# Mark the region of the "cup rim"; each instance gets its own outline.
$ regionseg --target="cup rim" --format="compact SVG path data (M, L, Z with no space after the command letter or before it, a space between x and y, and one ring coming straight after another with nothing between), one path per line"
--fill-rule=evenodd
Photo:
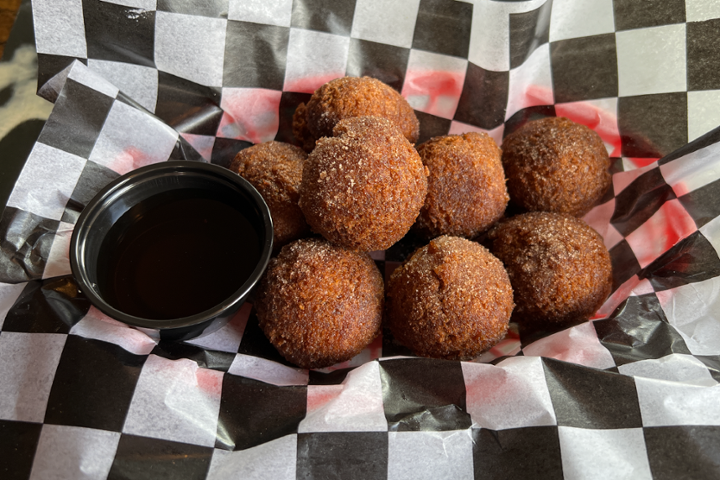
M195 326L212 320L236 306L242 304L252 289L259 281L268 265L272 253L273 243L273 223L269 208L263 198L254 186L238 174L222 166L198 161L186 160L170 160L138 168L115 179L98 192L87 204L76 221L70 242L69 251L71 271L80 291L84 293L92 305L111 318L133 326L162 331ZM251 197L259 211L264 228L265 241L262 247L258 263L248 278L235 292L222 302L207 310L188 316L165 320L137 317L123 312L112 306L98 295L88 279L83 255L85 239L89 228L88 224L101 212L107 202L111 203L122 195L123 191L164 171L171 174L185 175L199 172L219 176L238 186Z

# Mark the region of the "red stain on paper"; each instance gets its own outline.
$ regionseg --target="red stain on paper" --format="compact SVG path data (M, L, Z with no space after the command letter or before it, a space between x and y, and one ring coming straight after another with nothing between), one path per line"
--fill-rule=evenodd
M416 110L445 118L452 119L455 114L462 91L466 72L453 72L429 70L409 70L406 74L402 94Z
M606 318L606 315L601 315L599 310L592 315L589 320L591 321L594 320Z
M536 85L528 85L519 93L509 92L509 97L507 103L507 110L505 114L505 118L510 118L518 112L531 107L554 105L554 95L552 89L544 86Z
M633 250L641 267L644 268L678 242L695 232L697 228L694 221L677 199L673 199L664 203L653 216L637 229L628 235L626 239Z
M148 155L140 149L131 146L125 149L107 164L106 166L121 175L141 167L160 162L158 158Z
M279 108L282 92L273 90L244 88L224 88L220 107L224 110L217 132L218 137L235 139L258 143L273 140L279 128Z
M426 70L419 70L413 71L411 70L407 72L403 88L403 95L428 95L433 98L441 96L458 96L462 93L462 89L464 80L464 74L453 72Z
M691 192L692 191L690 186L684 181L681 180L676 183L672 185L671 184L673 191L677 197L681 197Z
M345 387L341 384L339 385L313 385L308 387L307 394L307 412L309 413L321 408L339 397Z
M468 365L471 373L465 382L466 392L466 397L468 400L468 407L484 405L494 405L498 396L498 391L503 393L514 383L512 377L505 369L487 365Z
M546 87L535 85L529 85L524 93L524 98L522 102L523 108L526 108L532 106L551 105L554 101L553 90Z
M219 398L221 394L223 373L215 370L203 368L197 368L195 375L198 387L198 388L205 392L211 397Z

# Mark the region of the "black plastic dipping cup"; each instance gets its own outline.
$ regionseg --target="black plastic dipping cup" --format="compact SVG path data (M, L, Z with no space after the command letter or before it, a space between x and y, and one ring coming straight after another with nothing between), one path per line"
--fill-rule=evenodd
M210 333L225 325L243 303L266 269L272 250L273 227L269 209L257 190L242 177L220 166L195 161L169 161L137 169L113 181L90 201L77 221L70 244L71 269L79 287L93 305L112 318L140 329L161 340L184 340Z

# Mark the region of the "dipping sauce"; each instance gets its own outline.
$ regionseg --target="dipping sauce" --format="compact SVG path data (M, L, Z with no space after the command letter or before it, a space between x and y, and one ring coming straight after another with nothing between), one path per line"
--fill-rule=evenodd
M245 283L257 265L261 254L260 239L252 224L242 212L242 207L205 190L192 190L185 189L167 191L144 200L122 215L109 231L101 245L98 257L98 287L104 299L115 308L127 314L142 318L164 320L190 316L212 308L228 298Z

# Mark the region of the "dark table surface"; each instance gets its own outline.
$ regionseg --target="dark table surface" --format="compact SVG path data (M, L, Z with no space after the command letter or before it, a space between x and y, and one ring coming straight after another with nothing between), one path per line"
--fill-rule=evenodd
M0 49L3 53L0 65L0 209L4 209L12 189L27 158L50 112L52 105L48 102L35 95L37 80L37 57L35 52L31 5L30 0L0 0Z
M18 10L22 0L0 0L0 56L1 56L6 42L8 38Z

